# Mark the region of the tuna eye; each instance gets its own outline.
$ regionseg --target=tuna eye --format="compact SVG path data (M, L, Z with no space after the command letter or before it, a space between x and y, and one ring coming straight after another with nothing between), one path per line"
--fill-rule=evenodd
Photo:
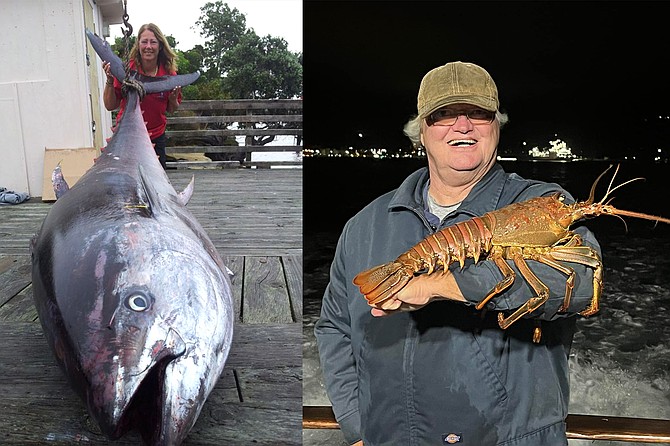
M146 311L149 307L149 301L146 296L139 294L134 294L127 297L126 302L126 306L132 310L137 312L141 312Z

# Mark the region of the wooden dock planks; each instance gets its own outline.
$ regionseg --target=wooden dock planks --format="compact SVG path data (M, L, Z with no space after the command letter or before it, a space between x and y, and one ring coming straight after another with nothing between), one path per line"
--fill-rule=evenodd
M184 188L195 174L195 191L188 206L205 229L233 273L232 281L235 303L236 325L230 356L223 373L184 445L256 444L261 445L298 445L302 443L302 327L302 171L298 169L284 170L231 169L227 170L191 170L167 171L178 192ZM66 445L77 444L114 445L140 445L140 438L134 431L116 441L110 441L101 435L87 414L83 404L70 388L56 363L43 335L34 306L31 285L30 240L37 231L51 204L32 199L24 204L0 208L0 375L0 444L17 445Z
M236 329L230 355L223 374L207 401L195 426L184 445L259 444L301 444L302 401L301 362L301 331L299 325L239 324ZM1 321L0 336L4 345L0 350L0 391L4 397L0 399L0 444L25 445L52 444L139 445L139 437L134 431L116 441L110 441L100 434L94 422L90 420L84 405L70 388L54 359L38 323Z

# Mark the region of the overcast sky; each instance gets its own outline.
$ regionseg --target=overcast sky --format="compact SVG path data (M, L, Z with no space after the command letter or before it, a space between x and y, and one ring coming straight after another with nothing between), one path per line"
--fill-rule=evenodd
M127 5L129 18L129 22L133 27L134 35L142 24L151 22L157 25L165 35L173 35L178 42L177 48L183 51L189 50L197 44L203 44L204 40L199 33L200 29L194 25L201 13L201 8L209 0L128 0ZM236 8L245 15L247 28L253 28L258 36L262 37L268 35L284 38L288 43L289 50L295 52L302 52L302 0L225 0L231 9ZM110 25L111 43L117 37L122 37L121 25Z

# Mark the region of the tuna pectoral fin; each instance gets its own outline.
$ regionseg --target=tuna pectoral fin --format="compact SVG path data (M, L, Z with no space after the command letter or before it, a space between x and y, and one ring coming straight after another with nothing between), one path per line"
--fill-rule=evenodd
M191 180L184 190L178 194L179 203L185 206L189 201L193 193L194 189L194 177L193 175Z
M108 43L86 28L86 34L91 44L101 60L110 63L111 72L116 79L123 81L125 77L125 69L122 61L113 51Z

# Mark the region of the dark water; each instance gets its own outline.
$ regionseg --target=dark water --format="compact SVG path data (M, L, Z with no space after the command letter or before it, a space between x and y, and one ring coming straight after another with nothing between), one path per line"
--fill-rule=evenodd
M601 311L595 316L580 319L571 359L571 413L670 419L670 226L626 217L626 224L614 217L601 217L586 222L601 244L605 269ZM377 160L304 158L304 167L304 404L327 404L312 330L320 309L321 298L328 279L328 271L338 237L344 223L373 198L398 186L407 175L426 163L422 160ZM670 217L670 165L626 162L621 165L615 184L637 177L644 177L645 181L636 181L615 192L613 204L619 208ZM579 200L587 199L592 183L610 164L605 161L563 163L545 162L502 162L503 167L524 177L559 183ZM334 443L319 437L320 433L307 432L303 444ZM596 200L601 199L611 178L610 174L603 177L596 193ZM602 446L610 442L584 443ZM571 445L583 444L572 440Z
M408 174L425 165L425 160L414 159L386 160L339 158L304 158L304 228L306 233L340 229L347 219L372 200L383 193L396 188ZM663 210L669 211L670 189L668 185L670 165L661 163L655 164L629 162L622 164L616 179L616 184L635 177L645 177L644 181L634 182L616 192L614 204L622 208L660 214ZM515 172L524 177L559 183L579 200L587 199L593 181L612 163L603 161L561 163L557 162L504 162L499 163L509 172ZM600 182L596 199L602 198L613 169Z

